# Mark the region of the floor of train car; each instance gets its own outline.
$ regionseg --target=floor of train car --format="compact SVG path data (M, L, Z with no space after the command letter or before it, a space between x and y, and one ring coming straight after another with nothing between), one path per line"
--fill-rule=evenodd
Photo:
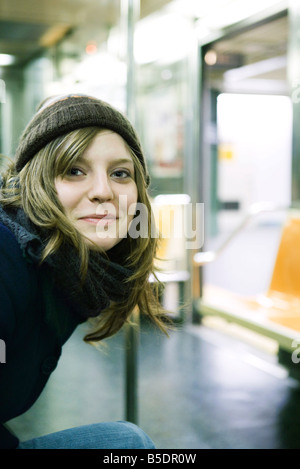
M151 326L142 324L139 351L139 425L152 437L158 449L247 449L300 448L300 384L286 375L285 370L276 365L272 356L238 339L202 325L179 326L168 339ZM64 347L62 358L39 399L27 413L10 422L12 428L23 440L69 427L103 421L124 419L124 337L122 331L107 342L107 346L100 351L82 341L84 330L81 325Z

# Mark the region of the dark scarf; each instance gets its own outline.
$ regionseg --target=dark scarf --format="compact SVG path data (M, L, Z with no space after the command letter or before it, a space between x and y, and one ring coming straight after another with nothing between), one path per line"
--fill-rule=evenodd
M118 263L117 254L120 249L112 249L109 257L115 261L107 259L97 252L90 250L88 270L84 283L81 282L80 273L80 262L78 254L75 248L66 242L56 253L48 257L42 265L49 270L50 274L54 280L57 292L67 303L77 315L84 319L97 316L110 305L111 301L118 302L126 299L130 290L130 284L126 280L132 272ZM18 242L26 259L30 262L36 264L40 263L41 255L46 242L46 235L31 222L22 209L3 209L0 205L0 221L11 230Z

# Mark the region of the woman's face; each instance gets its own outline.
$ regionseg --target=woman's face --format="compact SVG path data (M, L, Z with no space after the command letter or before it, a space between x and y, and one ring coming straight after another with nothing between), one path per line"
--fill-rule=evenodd
M134 216L138 195L137 187L135 181L135 172L133 160L121 136L111 131L107 130L99 132L83 154L65 176L58 176L55 181L55 185L58 196L68 218L82 235L86 237L91 247L109 250L125 237L128 231L129 225Z

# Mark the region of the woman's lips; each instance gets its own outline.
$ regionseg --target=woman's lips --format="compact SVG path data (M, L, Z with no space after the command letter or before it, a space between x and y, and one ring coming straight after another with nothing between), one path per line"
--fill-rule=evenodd
M89 215L82 217L79 218L79 220L86 221L84 222L95 224L102 224L107 225L105 224L113 223L118 218L114 215L110 215L108 214L106 215Z

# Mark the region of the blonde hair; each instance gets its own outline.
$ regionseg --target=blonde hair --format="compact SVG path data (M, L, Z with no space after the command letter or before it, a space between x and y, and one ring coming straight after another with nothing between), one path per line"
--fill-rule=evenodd
M98 127L88 127L73 131L50 142L31 159L17 175L14 164L11 164L3 175L3 183L0 198L0 204L22 207L29 218L36 226L47 230L49 237L42 256L42 262L50 255L58 250L66 238L75 246L81 260L81 272L83 279L88 267L89 248L84 238L66 217L55 188L55 178L59 175L64 176L100 131ZM91 342L100 341L116 333L130 317L134 309L138 307L141 312L149 317L162 331L167 332L166 318L159 301L159 292L162 286L159 282L149 283L149 278L151 274L155 276L154 262L156 254L158 239L152 236L153 230L153 219L151 205L147 192L144 171L140 162L126 143L133 160L135 169L135 178L138 194L138 202L144 204L148 211L148 237L138 237L134 239L129 235L120 242L128 254L125 260L125 265L132 268L134 273L129 279L132 285L129 296L125 301L114 303L93 320L93 330L85 336L84 340Z

